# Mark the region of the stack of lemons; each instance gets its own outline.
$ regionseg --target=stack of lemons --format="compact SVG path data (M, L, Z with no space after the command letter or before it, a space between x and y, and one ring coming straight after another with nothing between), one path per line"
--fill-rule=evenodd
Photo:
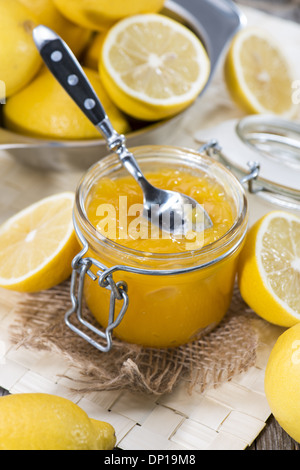
M42 63L32 39L32 30L38 24L44 24L52 29L65 40L80 61L116 130L121 133L126 133L130 130L129 117L142 121L157 121L174 115L186 108L195 100L207 82L210 70L210 62L202 43L188 28L160 13L166 0L129 0L125 1L73 0L0 0L0 15L5 24L0 31L0 42L7 45L0 50L0 78L6 85L7 103L4 107L4 127L19 133L40 137L62 139L86 139L101 138L99 133L67 95Z
M202 43L189 29L178 22L162 14L165 0L113 0L109 2L101 0L8 0L0 0L0 15L2 19L0 42L6 45L0 51L0 81L5 83L7 102L4 108L4 124L8 129L33 136L58 139L86 139L101 138L99 133L61 88L43 65L32 39L32 30L38 24L44 24L57 32L67 43L81 62L117 131L126 134L130 129L130 117L143 123L161 120L172 116L187 108L205 87L210 73L210 62ZM246 28L233 39L225 64L225 80L233 99L249 113L270 112L290 117L294 110L291 101L292 78L289 64L277 44L263 31L251 28Z

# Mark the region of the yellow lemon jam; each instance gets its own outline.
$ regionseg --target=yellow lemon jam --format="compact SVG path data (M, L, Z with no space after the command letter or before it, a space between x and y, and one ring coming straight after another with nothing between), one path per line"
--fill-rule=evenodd
M89 244L87 256L96 260L107 268L118 267L112 275L115 282L123 281L127 284L129 303L128 308L120 324L114 329L113 334L121 340L155 348L175 347L194 340L213 328L221 321L230 305L237 268L237 260L247 228L247 206L242 187L230 172L219 164L211 163L210 159L203 157L207 172L200 167L189 168L189 157L194 158L195 152L169 147L160 147L154 153L155 147L141 147L142 152L153 154L153 164L148 161L142 169L148 180L156 187L178 191L192 197L204 207L213 221L213 227L193 239L177 238L169 235L152 238L150 230L143 232L143 223L149 230L149 223L130 208L143 205L143 194L137 183L123 170L116 170L115 156L109 156L106 163L99 163L83 180L79 188L75 218L79 227ZM100 287L98 283L86 275L84 290L85 301L90 311L103 328L107 328L110 297L110 290ZM121 309L122 301L117 301L115 317ZM97 268L93 265L90 270L97 276ZM172 155L172 161L169 166L166 158ZM114 163L110 172L109 161L109 157Z
M89 220L100 233L125 247L148 253L175 253L198 249L219 239L233 226L234 217L232 205L226 196L224 190L221 185L204 173L201 177L193 175L191 172L167 168L155 173L146 173L147 180L156 187L163 189L177 191L191 197L201 204L210 216L213 223L212 227L188 239L181 235L176 237L169 233L158 233L149 227L151 223L143 217L139 209L143 207L143 194L141 189L131 176L122 177L115 180L107 177L100 180L93 189L90 203L87 210Z

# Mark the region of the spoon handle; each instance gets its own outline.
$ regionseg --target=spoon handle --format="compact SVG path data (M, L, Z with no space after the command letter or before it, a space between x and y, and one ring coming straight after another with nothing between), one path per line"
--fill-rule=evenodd
M114 130L110 121L100 101L87 78L85 73L74 54L65 42L53 31L49 28L39 24L33 31L33 37L37 48L44 62L50 71L57 80L90 121L97 127L107 142L109 148L117 153L122 163L127 170L142 187L150 186L148 185L132 153L128 151L125 145L125 137L119 134Z
M41 56L44 62L52 74L86 116L99 130L107 141L111 148L113 142L121 138L113 128L105 111L100 101L92 87L76 57L66 43L51 29L42 25L38 25L33 31L33 38Z

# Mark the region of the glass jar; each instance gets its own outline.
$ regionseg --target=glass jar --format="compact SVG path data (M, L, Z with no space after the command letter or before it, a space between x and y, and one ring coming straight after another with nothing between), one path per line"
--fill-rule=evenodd
M97 163L84 175L78 186L74 214L75 229L83 249L73 261L72 294L73 308L66 314L66 322L70 328L103 352L111 348L112 334L124 341L150 347L160 348L175 347L194 340L213 328L222 320L231 302L237 267L238 256L243 244L247 229L248 217L247 201L243 187L234 175L220 163L195 151L181 148L164 146L142 146L131 150L135 156L141 169L145 173L167 168L192 171L194 175L206 174L221 185L231 206L234 217L234 222L228 231L216 241L197 250L186 251L179 253L148 253L128 248L101 236L88 218L87 211L94 186L103 178L108 177L115 180L127 174L116 155L110 155ZM102 328L94 325L83 318L82 302L83 296L90 311ZM77 313L80 324L94 334L89 334L77 326L71 320L72 313ZM99 341L93 337L99 336Z
M299 123L286 120L274 115L251 115L243 118L225 121L212 128L199 131L195 137L198 142L202 144L200 148L207 155L223 164L228 168L242 181L247 181L249 173L252 173L246 193L250 212L250 226L268 212L274 210L282 210L294 213L299 216L300 212L300 128Z

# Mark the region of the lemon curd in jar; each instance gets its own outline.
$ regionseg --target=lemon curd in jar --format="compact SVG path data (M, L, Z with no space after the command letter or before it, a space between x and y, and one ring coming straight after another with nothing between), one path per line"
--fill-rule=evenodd
M116 165L115 157L110 155L111 162L92 169L93 175L89 178L88 190L84 191L83 212L75 211L79 227L89 242L90 249L88 255L109 268L115 266L128 266L145 269L150 274L118 270L113 274L114 282L125 281L128 287L129 306L120 324L114 331L114 335L122 340L148 347L174 347L194 340L217 325L223 318L230 305L235 277L237 260L247 226L245 202L243 191L238 182L226 169L193 152L169 147L142 147L137 150L138 162L147 179L156 187L178 191L192 197L203 206L211 218L213 226L190 239L155 232L155 237L151 236L151 225L135 208L142 207L143 199L142 191L136 182ZM103 327L107 327L110 293L87 276L84 290L86 303L93 315ZM86 220L82 223L82 214Z
M91 201L87 209L88 218L96 229L105 236L109 237L114 241L126 247L146 253L175 253L198 249L219 239L229 230L233 223L234 219L233 211L230 203L227 199L223 188L214 180L208 177L204 172L202 176L195 176L187 170L181 170L162 168L158 172L145 174L146 179L154 186L163 189L177 191L193 198L205 208L213 223L212 227L188 239L181 235L176 237L169 233L156 232L138 210L143 204L143 194L141 188L130 175L114 180L107 177L100 180L94 188L91 197ZM107 205L108 201L115 208L110 211Z

